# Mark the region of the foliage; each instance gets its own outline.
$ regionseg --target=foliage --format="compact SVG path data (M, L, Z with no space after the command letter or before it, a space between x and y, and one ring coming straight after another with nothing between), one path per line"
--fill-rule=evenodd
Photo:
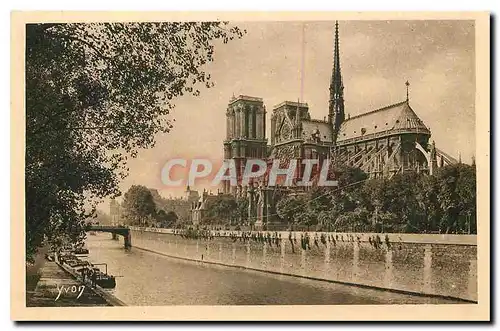
M159 209L156 214L156 220L159 226L165 228L169 228L174 226L178 220L179 219L177 215L174 211L165 212L163 209Z
M177 214L173 211L169 211L166 216L167 220L167 221L171 222L175 222L174 223L178 220L178 218Z
M206 213L204 219L204 223L215 224L226 224L233 220L237 214L238 205L235 198L229 197L221 197L217 196L212 199L208 203L206 207Z
M296 220L301 218L305 210L306 204L307 202L300 196L293 195L289 195L281 198L276 205L276 209L278 216L288 224L292 223L296 223Z
M476 214L476 175L475 168L462 164L452 167L444 167L439 170L437 177L438 182L437 189L437 193L441 216L440 229L441 233L454 233L463 231L465 227L470 226L472 231L476 231L476 224L472 222Z
M237 208L235 217L237 218L234 220L240 224L245 223L248 219L248 212L249 204L248 199L244 198L238 198L240 199L236 199Z
M204 71L206 63L213 61L214 48L217 43L224 43L244 35L242 31L223 22L193 22L157 23L26 24L26 182L26 242L27 260L31 259L45 239L52 240L63 234L70 236L72 241L80 239L84 220L93 215L97 203L105 196L118 196L117 183L128 174L127 159L136 156L140 149L154 146L156 133L166 133L172 128L173 120L167 116L175 105L174 99L185 94L200 95L200 86L213 87L210 74Z
M122 206L122 220L123 218L128 225L144 225L154 217L156 216L156 206L151 193L149 189L140 185L133 185L124 195Z
M308 230L312 227L326 231L363 232L403 232L476 233L476 180L475 167L463 164L456 164L440 168L436 175L432 176L410 172L395 175L390 179L385 178L367 179L366 175L359 170L346 168L340 172L339 188L315 188L301 196L289 195L282 198L277 205L278 216L295 227Z

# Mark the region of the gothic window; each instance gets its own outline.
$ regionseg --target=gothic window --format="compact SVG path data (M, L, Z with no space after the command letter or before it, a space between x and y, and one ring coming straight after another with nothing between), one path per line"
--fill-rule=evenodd
M252 138L255 138L256 136L256 109L254 108L252 112L252 118L253 116L252 125L252 131L253 135Z
M287 140L291 138L290 133L291 135L291 131L289 125L285 124L282 126L281 133L282 139Z
M245 110L244 108L245 123L244 128L245 130L244 135L245 137L249 137L249 116L250 118L249 110L247 107Z
M234 109L233 108L231 115L232 134L234 138L236 135L236 118Z

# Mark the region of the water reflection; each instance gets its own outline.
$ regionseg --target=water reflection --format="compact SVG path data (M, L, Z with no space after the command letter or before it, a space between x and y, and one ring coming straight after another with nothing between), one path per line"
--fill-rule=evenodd
M89 260L95 263L107 263L109 273L117 276L117 286L112 292L115 296L129 305L323 305L346 304L390 304L413 303L453 303L452 301L408 296L374 290L361 289L354 287L285 276L275 275L259 272L186 261L166 257L134 248L129 251L125 251L121 242L111 240L111 234L102 233L95 236L89 236L87 244L90 251Z

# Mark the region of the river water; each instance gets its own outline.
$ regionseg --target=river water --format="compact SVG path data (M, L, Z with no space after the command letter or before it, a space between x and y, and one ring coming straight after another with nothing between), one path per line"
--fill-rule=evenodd
M376 290L359 288L351 286L311 280L295 277L278 275L176 259L141 250L134 246L129 252L124 249L122 241L112 240L110 233L97 233L96 237L88 235L89 261L96 263L107 263L108 273L118 276L116 288L109 291L129 306L200 305L326 305L349 304L419 304L456 303L448 300L405 295Z

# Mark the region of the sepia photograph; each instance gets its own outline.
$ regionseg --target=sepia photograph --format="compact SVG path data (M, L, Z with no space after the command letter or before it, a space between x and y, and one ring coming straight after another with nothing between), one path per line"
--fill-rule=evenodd
M325 320L408 319L431 320L489 320L489 154L489 17L487 13L386 13L205 14L155 13L50 13L18 12L12 14L12 129L15 139L12 177L25 184L11 189L13 202L12 227L12 317L17 320L264 320L309 319Z

